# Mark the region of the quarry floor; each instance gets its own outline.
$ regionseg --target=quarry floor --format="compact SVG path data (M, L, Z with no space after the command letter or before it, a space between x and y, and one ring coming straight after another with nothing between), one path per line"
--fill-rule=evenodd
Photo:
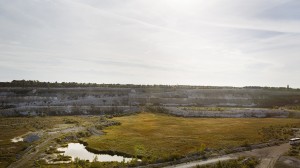
M212 148L226 145L229 146L239 143L238 146L243 144L244 140L252 138L250 143L258 143L261 135L257 134L257 130L274 125L300 124L300 119L262 119L252 118L248 119L228 118L185 118L159 114L142 112L136 115L117 117L112 119L120 122L122 125L109 127L103 130L105 136L97 133L89 138L86 138L87 142L95 147L99 147L102 143L109 147L114 147L115 150L130 154L132 147L137 144L141 145L150 154L156 155L162 150L166 151L166 154L172 152L172 150L177 151L182 154L187 154L196 151L195 146L201 146L202 142ZM58 127L46 129L41 129L39 131L43 132L43 139L38 142L27 149L20 159L10 165L9 168L28 167L32 167L34 163L50 144L57 138L67 133L74 132L74 133L91 128L92 124L99 120L99 116L73 116L62 119L61 117L31 118L8 118L9 122L4 120L2 122L6 124L10 123L12 130L17 130L16 134L23 131L23 127L29 123L33 126L37 127L35 123L43 124L47 119L49 125L45 125L45 128L49 128L53 120L57 122ZM198 161L181 164L176 166L192 167L193 165L217 162L221 160L233 159L242 156L257 156L261 161L259 168L269 167L273 167L280 156L289 150L289 144L281 144L283 145L269 147L225 155L218 158L214 158L204 161ZM60 124L66 122L70 121L78 121L80 125L72 124ZM24 120L24 123L19 123L19 127L16 127L15 122ZM126 146L121 143L125 142L130 144ZM93 129L92 132L98 132Z

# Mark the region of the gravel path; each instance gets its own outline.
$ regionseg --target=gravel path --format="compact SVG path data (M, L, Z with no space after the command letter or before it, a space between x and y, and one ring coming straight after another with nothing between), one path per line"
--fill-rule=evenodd
M225 161L233 159L235 159L235 158L228 156L221 156L223 157L216 158L205 160L200 161L196 161L185 163L180 164L172 166L164 167L167 168L189 168L196 167L198 165L204 165L214 163L221 161Z
M267 148L256 149L249 151L240 152L222 156L217 158L214 158L206 160L202 160L184 163L176 165L164 167L167 168L192 168L198 165L203 165L207 164L216 163L220 161L224 161L232 159L235 159L241 156L253 156L257 157L262 160L261 161L257 168L273 168L276 162L281 155L288 151L290 147L288 143L286 143L278 146L266 147Z

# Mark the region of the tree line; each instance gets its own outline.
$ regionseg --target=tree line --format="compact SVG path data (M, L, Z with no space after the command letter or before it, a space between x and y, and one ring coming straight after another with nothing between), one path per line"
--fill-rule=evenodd
M107 84L87 83L67 82L41 82L37 80L14 80L10 82L0 82L0 87L34 87L53 88L62 88L81 87L99 87L118 88L184 88L188 89L205 88L224 88L224 87L210 86L201 86L181 85L156 85L128 84ZM226 87L227 88L234 88L232 87Z
M43 82L36 80L14 80L10 82L0 82L0 87L25 87L23 88L30 87L53 88L63 88L84 87L96 87L117 88L159 88L180 89L244 89L278 89L282 90L287 88L283 87L270 87L250 86L241 87L223 86L206 86L186 85L153 85L133 84L106 84L88 83L68 82ZM296 90L294 89L293 89L289 88L291 90Z

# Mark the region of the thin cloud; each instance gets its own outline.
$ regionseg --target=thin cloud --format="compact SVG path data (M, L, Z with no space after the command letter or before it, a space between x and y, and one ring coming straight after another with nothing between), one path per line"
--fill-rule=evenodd
M250 1L230 0L213 0L209 1L199 0L162 0L158 1L138 0L105 0L101 1L93 0L54 0L48 1L34 0L24 1L0 1L0 78L5 81L16 79L31 79L55 81L68 81L110 83L176 84L207 85L229 85L238 86L259 85L284 86L288 83L292 86L300 87L300 79L293 79L300 72L295 63L300 61L298 57L300 41L300 21L295 9L299 6L299 2L292 0L256 0Z

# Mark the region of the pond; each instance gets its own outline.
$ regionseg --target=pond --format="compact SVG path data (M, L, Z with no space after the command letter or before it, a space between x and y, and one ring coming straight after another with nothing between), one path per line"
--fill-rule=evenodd
M131 161L133 158L128 158L121 156L116 155L100 154L95 154L91 152L87 151L84 145L79 143L69 143L67 148L59 148L56 150L65 152L63 154L67 156L71 156L73 161L76 157L83 160L88 160L92 162L97 155L97 161L104 162L109 162L113 161L120 162L124 161L127 162Z
M39 135L36 133L31 133L27 134L21 137L22 136L15 137L11 139L11 142L15 143L20 142L27 142L31 143L35 141L39 140L41 135Z

